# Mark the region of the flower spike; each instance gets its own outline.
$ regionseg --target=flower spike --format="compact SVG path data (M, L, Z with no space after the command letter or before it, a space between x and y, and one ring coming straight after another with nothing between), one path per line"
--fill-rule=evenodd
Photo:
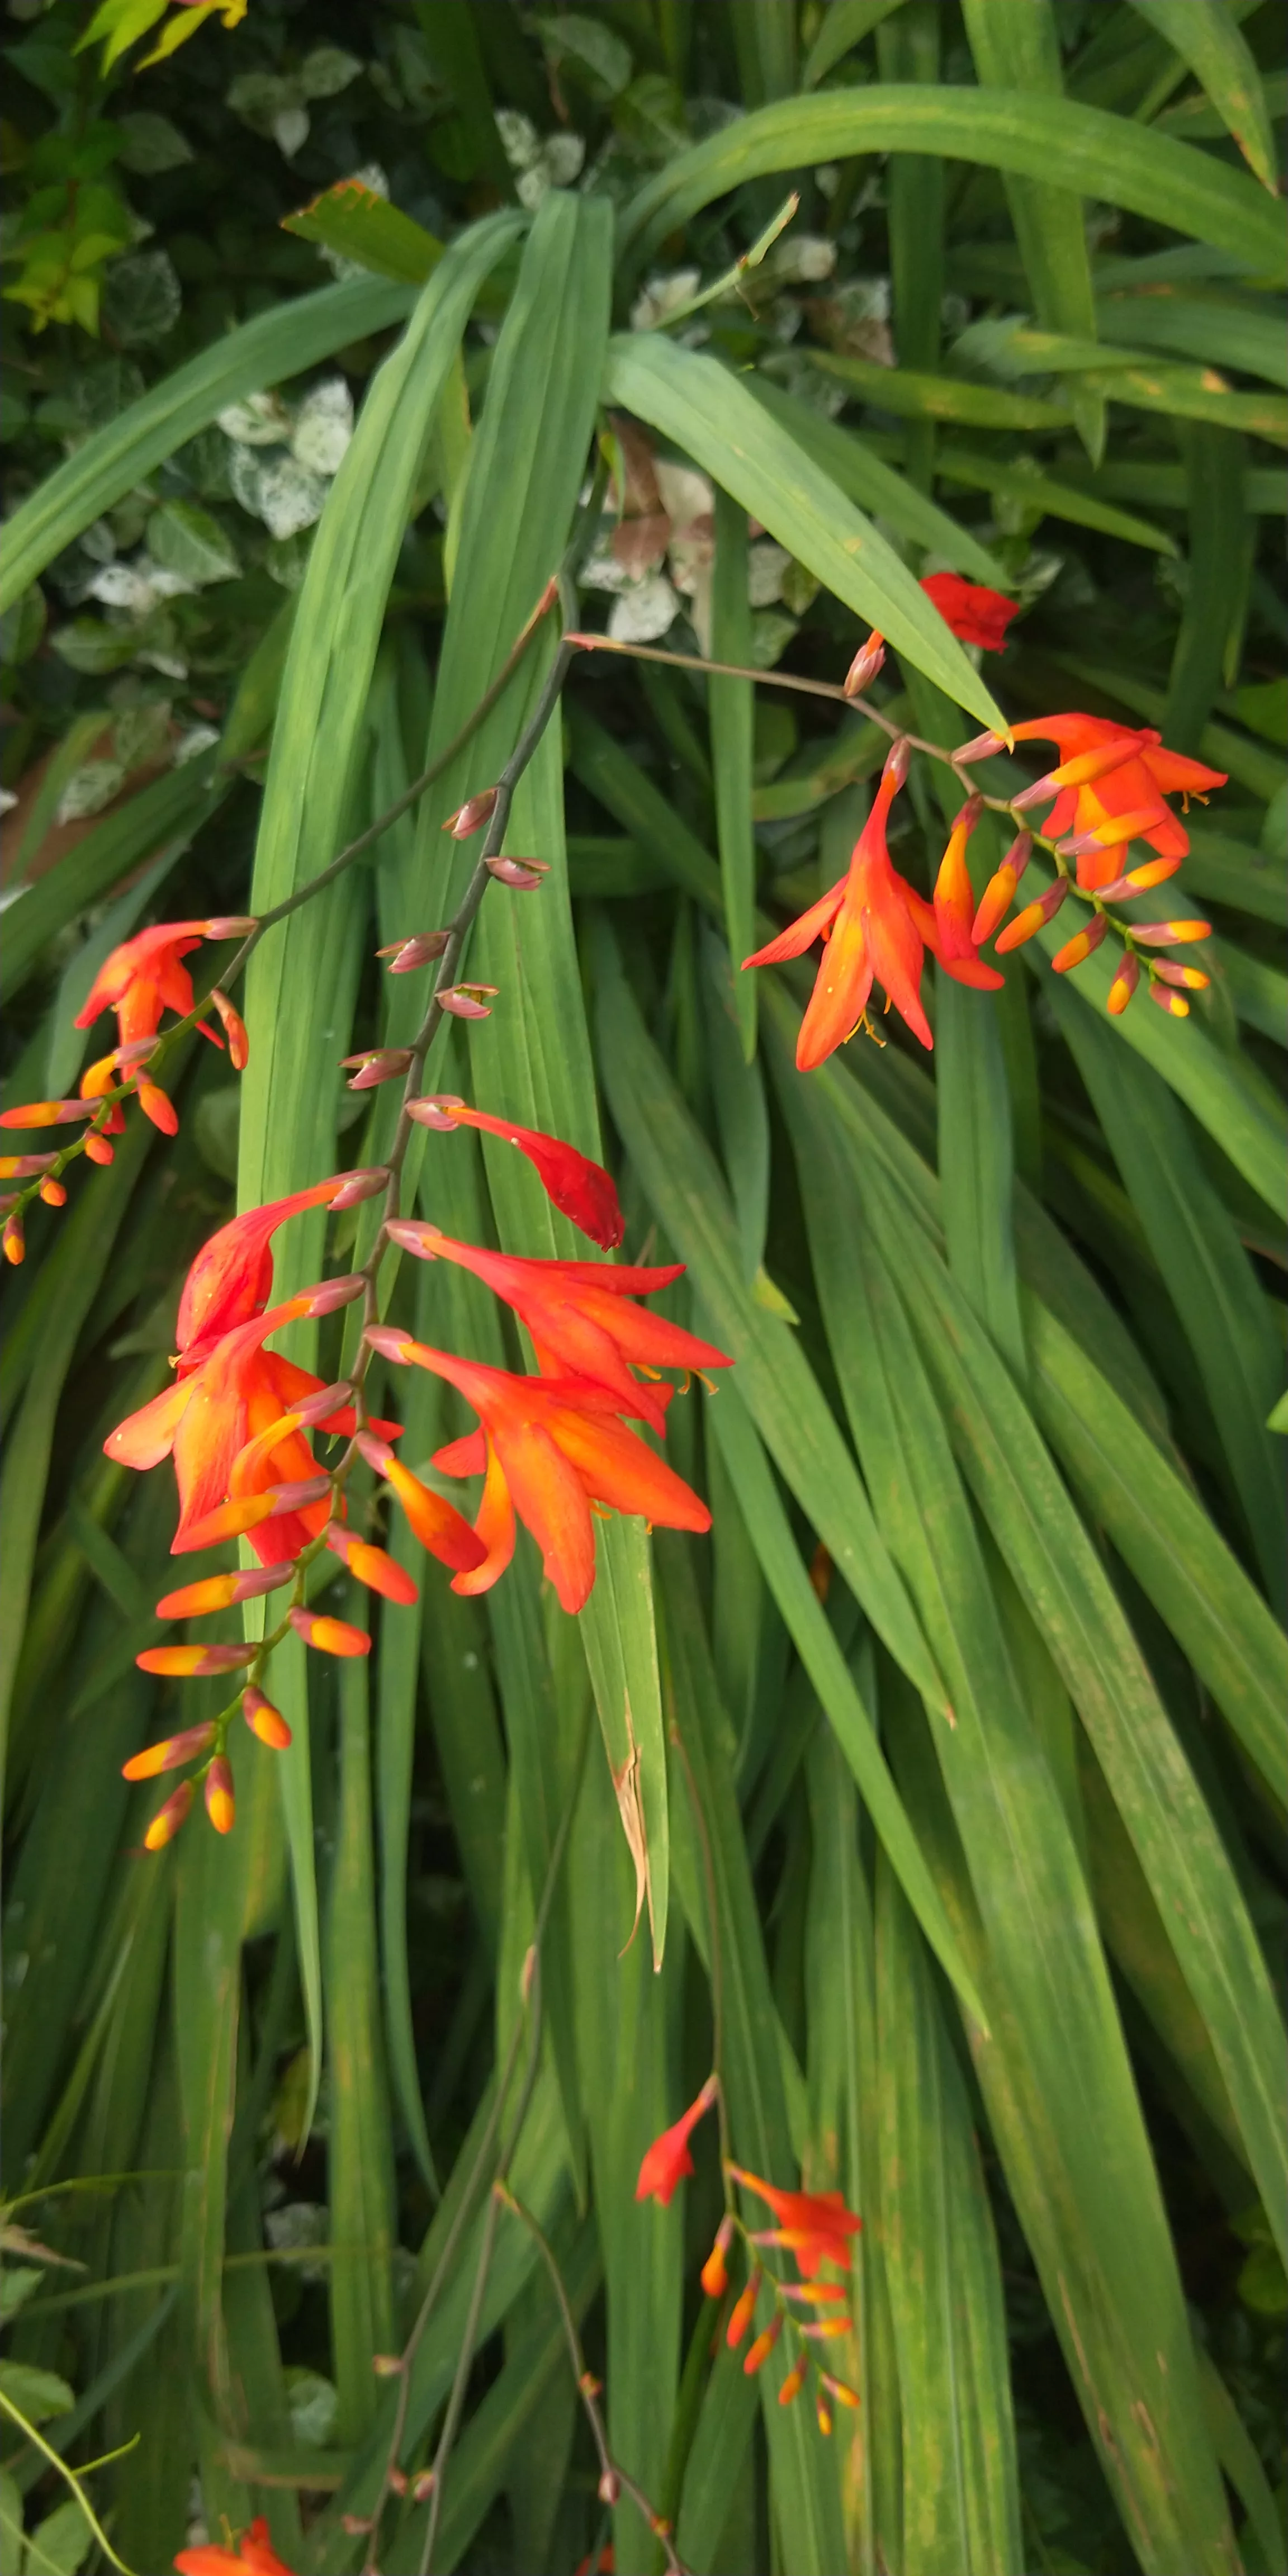
M716 2101L718 2094L717 2078L713 2075L708 2077L696 2098L679 2120L652 2142L641 2163L635 2194L637 2200L654 2197L663 2208L668 2205L680 2181L695 2171L688 2143L692 2130Z

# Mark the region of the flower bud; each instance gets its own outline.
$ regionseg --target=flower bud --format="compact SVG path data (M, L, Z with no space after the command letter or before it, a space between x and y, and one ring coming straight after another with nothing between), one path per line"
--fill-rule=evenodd
M886 759L882 773L882 780L892 779L897 787L901 787L907 777L911 756L911 746L906 737L900 736L894 743Z
M352 1390L350 1381L337 1381L292 1406L290 1418L295 1427L306 1429L314 1428L342 1409L350 1401Z
M1108 916L1100 911L1058 951L1052 961L1053 972L1065 973L1079 965L1100 946L1108 929Z
M1191 917L1162 923L1132 924L1132 936L1139 945L1152 946L1180 945L1200 941L1211 935L1211 923Z
M339 1213L365 1201L387 1187L389 1176L386 1166L360 1167L341 1177L341 1185L329 1203L332 1213Z
M437 995L439 1007L453 1015L468 1019L478 1019L490 1015L491 1000L495 998L499 989L485 984L460 984L445 990Z
M162 1134L173 1135L178 1132L178 1116L168 1095L154 1084L140 1078L137 1085L137 1097L145 1116Z
M954 766L968 765L976 761L1001 753L1006 747L1001 737L991 731L985 731L952 752L951 756Z
M859 2408L861 2401L857 2392L831 2375L825 2372L820 2374L824 2386L834 2399L845 2408L855 2410Z
M242 1693L242 1710L247 1724L258 1739L271 1749L284 1751L292 1741L291 1730L281 1714L256 1686L248 1686Z
M1184 994L1151 977L1149 988L1150 999L1165 1011L1176 1018L1183 1018L1189 1015L1190 1005Z
M833 2416L825 2395L820 2388L816 2396L816 2417L820 2433L825 2437L830 2436L833 2428Z
M1061 877L1045 890L1042 896L1027 906L999 934L995 944L997 953L1006 953L1023 944L1054 916L1065 900L1069 890L1068 880Z
M268 1567L227 1573L210 1577L168 1593L156 1604L156 1616L167 1619L200 1616L267 1594L290 1579L292 1567L280 1564Z
M468 799L444 822L442 829L456 839L461 840L471 837L489 821L497 803L497 789L492 787Z
M134 1070L156 1052L158 1041L155 1033L150 1036L145 1036L118 1047L111 1057L100 1061L114 1066L119 1074L124 1075Z
M497 880L517 890L538 890L549 871L549 863L534 859L521 859L505 856L496 856L488 859L485 863L491 875Z
M100 1165L110 1165L114 1159L114 1147L103 1133L91 1131L85 1138L85 1151L89 1159Z
M373 1050L340 1060L344 1068L358 1068L346 1087L351 1091L361 1091L404 1076L412 1060L412 1051L408 1048Z
M192 1643L188 1644L150 1648L137 1655L135 1660L139 1669L156 1675L179 1678L200 1678L234 1671L251 1662L258 1650L256 1644L228 1645Z
M999 867L985 888L974 916L971 932L972 945L978 949L1002 921L1027 868L1032 848L1032 837L1026 830L1017 836Z
M39 1195L43 1203L53 1207L61 1207L66 1204L67 1190L63 1183L51 1177L47 1177L40 1185Z
M210 1764L206 1777L204 1791L207 1812L213 1828L222 1835L231 1831L235 1820L235 1801L231 1768L225 1757L217 1755Z
M378 957L391 959L388 972L401 973L414 971L441 957L448 945L449 933L441 930L414 936L405 940L392 943L376 952Z
M755 2375L769 2356L781 2334L783 2320L781 2311L776 2311L766 2328L755 2338L746 2355L743 2364L744 2374L748 2376Z
M1151 963L1151 975L1171 985L1190 990L1201 990L1209 988L1211 979L1203 970L1194 967L1181 965L1166 959L1153 959Z
M1151 807L1126 814L1107 817L1092 829L1066 837L1055 844L1058 857L1077 859L1087 855L1122 846L1157 825L1159 818L1157 808Z
M753 2315L760 2284L760 2272L753 2271L730 2316L726 2334L727 2346L735 2350L744 2337Z
M710 2253L700 2275L701 2285L707 2298L717 2300L723 2296L728 2284L727 2252L734 2234L733 2219L727 2214L720 2224Z
M83 1098L33 1103L0 1112L0 1128L32 1129L67 1123L92 1117L94 1113L94 1102Z
M244 937L258 926L254 916L216 916L206 920L202 927L206 937L215 941Z
M346 1622L317 1614L298 1607L289 1611L289 1622L306 1645L341 1658L350 1658L368 1655L371 1649L371 1638L366 1632Z
M984 800L981 794L972 792L953 820L949 830L954 833L960 832L967 836L974 830L984 809Z
M434 2470L426 2469L419 2473L413 2483L411 2491L413 2502L419 2504L428 2502L433 2493L436 2481Z
M1141 971L1139 958L1129 950L1124 955L1112 982L1105 1006L1111 1015L1119 1015L1126 1009L1138 986Z
M235 1007L221 989L216 987L212 989L211 997L227 1035L230 1062L236 1071L244 1070L249 1060L249 1039L244 1021Z
M0 1178L28 1179L47 1171L57 1160L56 1152L44 1154L0 1157Z
M152 1819L144 1835L144 1847L151 1852L159 1851L176 1836L186 1820L193 1802L194 1790L192 1780L186 1780L177 1786Z
M796 2362L788 2372L778 2393L778 2401L781 2407L792 2403L801 2390L806 2374L806 2362L802 2359Z
M334 1521L326 1533L326 1547L339 1557L356 1580L390 1600L404 1606L411 1606L419 1599L419 1588L411 1576L382 1548L359 1538Z
M608 2506L615 2506L620 2499L621 2489L620 2476L616 2470L609 2468L604 2470L599 2480L597 2493L600 2501Z
M1157 857L1129 870L1123 884L1133 892L1143 892L1164 881L1177 872L1182 864L1179 854L1165 857Z
M401 2357L395 2354L377 2353L372 2356L372 2367L374 2375L381 2379L392 2379L401 2375L404 2365Z
M216 1733L215 1723L208 1721L184 1730L171 1737L160 1740L131 1757L122 1767L122 1777L131 1782L156 1776L179 1767L203 1753L213 1741Z
M6 1218L0 1240L0 1247L6 1260L13 1266L20 1266L25 1257L25 1237L21 1212L13 1212Z
M844 696L851 698L860 696L879 673L885 661L884 639L879 632L873 630L853 658L842 685Z
M427 1095L406 1103L407 1114L416 1123L437 1131L451 1131L457 1123L450 1112L465 1105L460 1095Z

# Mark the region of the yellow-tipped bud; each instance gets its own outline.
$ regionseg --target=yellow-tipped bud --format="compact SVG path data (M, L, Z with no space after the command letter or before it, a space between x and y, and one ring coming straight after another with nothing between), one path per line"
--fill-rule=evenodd
M152 1819L144 1836L145 1848L151 1852L159 1851L175 1837L186 1820L192 1806L194 1793L192 1780L186 1780L178 1785Z
M231 1769L225 1757L217 1756L210 1764L205 1783L205 1802L210 1821L215 1830L222 1835L231 1831L235 1820L235 1801Z

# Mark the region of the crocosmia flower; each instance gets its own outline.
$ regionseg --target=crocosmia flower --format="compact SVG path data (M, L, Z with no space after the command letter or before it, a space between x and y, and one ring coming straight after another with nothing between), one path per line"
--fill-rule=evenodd
M1006 629L1022 605L985 586L973 584L952 571L927 575L919 584L959 640L989 651L1001 651L1006 643Z
M543 1377L584 1380L611 1393L617 1407L663 1427L665 1390L649 1390L630 1374L629 1362L651 1371L666 1367L694 1370L730 1366L729 1357L681 1327L635 1304L634 1299L670 1285L683 1274L683 1264L649 1268L535 1259L499 1254L449 1238L425 1222L394 1220L388 1228L393 1241L422 1258L444 1258L468 1269L514 1307L529 1330Z
M623 1238L624 1220L612 1178L601 1166L561 1140L471 1107L453 1095L439 1095L408 1103L410 1117L425 1126L439 1128L466 1125L514 1144L532 1164L553 1204L592 1241L606 1250L614 1250Z
M386 1358L425 1367L459 1389L480 1417L483 1430L437 1453L434 1464L444 1474L468 1475L484 1469L486 1482L474 1527L488 1550L482 1565L454 1576L453 1590L471 1594L487 1590L498 1580L513 1556L516 1514L532 1532L542 1552L544 1569L565 1611L581 1610L596 1579L593 1503L644 1517L651 1523L705 1533L711 1516L699 1497L636 1435L617 1419L619 1399L581 1380L521 1376L456 1357L417 1342L393 1326L369 1327L366 1340Z
M292 2572L271 2547L267 2520L260 2515L242 2535L237 2549L209 2543L183 2550L174 2558L173 2565L179 2576L294 2576Z
M715 2076L710 2076L681 2118L652 2142L642 2159L635 2194L637 2201L653 2197L664 2207L668 2205L680 2181L695 2172L688 2142L693 2129L715 2102L718 2088Z
M318 1471L306 1435L290 1420L292 1404L322 1391L322 1380L262 1346L273 1332L313 1310L307 1291L226 1334L199 1364L115 1429L104 1445L107 1456L142 1471L173 1454L181 1512L171 1552L182 1553L211 1542L205 1525L234 1490L234 1469L241 1453L254 1441L258 1455L240 1490L247 1496L314 1477ZM273 1514L245 1530L257 1555L265 1565L292 1561L327 1522L329 1505L325 1496L300 1508ZM349 1432L356 1426L352 1406L342 1405L319 1426L328 1431ZM279 1439L265 1443L261 1436L280 1423ZM398 1425L377 1425L384 1436L397 1436Z
M802 2277L812 2279L826 2260L848 2271L851 2262L849 2239L861 2229L862 2220L847 2208L839 2190L820 2193L782 2190L737 2167L729 2167L735 2179L767 2204L779 2222L778 2228L755 2235L753 2242L780 2246L794 2253Z
M116 1013L120 1044L124 1047L155 1036L166 1007L183 1017L194 1007L191 977L181 960L207 937L225 938L254 927L249 919L217 919L157 925L140 933L113 950L103 964L73 1025L86 1030L103 1011L110 1009Z
M1042 829L1049 839L1094 833L1134 816L1133 837L1146 841L1161 856L1179 863L1189 851L1189 833L1164 800L1171 794L1202 799L1226 782L1226 775L1165 747L1153 729L1134 730L1113 721L1076 712L1034 718L1013 726L1015 740L1052 739L1059 745L1063 761L1044 781L1056 798ZM1103 842L1078 853L1078 885L1096 892L1118 877L1122 847L1106 830ZM1033 790L1024 801L1037 801Z
M194 1366L217 1337L263 1313L271 1296L273 1283L272 1235L289 1217L319 1205L348 1206L385 1186L387 1175L380 1169L345 1172L271 1203L244 1212L216 1232L198 1252L190 1268L180 1302L176 1331L181 1370Z

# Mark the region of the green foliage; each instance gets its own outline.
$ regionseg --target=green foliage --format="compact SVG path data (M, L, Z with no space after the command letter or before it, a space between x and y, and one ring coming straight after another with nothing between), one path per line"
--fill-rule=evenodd
M266 912L376 826L358 861L263 938L247 975L248 1069L177 1049L173 1141L132 1110L110 1171L77 1163L3 1282L0 1701L7 1733L0 2549L16 2576L120 2563L144 2576L259 2516L297 2572L593 2567L651 2576L667 2553L596 2447L569 2353L603 2386L600 2435L694 2572L1203 2576L1285 2568L1284 2498L1283 1607L1285 636L1273 517L1285 504L1279 19L1269 0L580 0L396 0L380 10L57 0L9 10L3 299L5 909L3 1107L69 1091L108 1038L72 1025L108 952L151 921ZM429 987L371 957L452 917L473 858L440 827L509 760L551 671L557 619L508 657L571 544L581 650L515 794L506 849L547 864L539 891L489 885L461 972L498 990L490 1017L439 1024L423 1085L567 1140L614 1171L631 1259L684 1262L665 1308L734 1361L669 1407L668 1454L713 1510L707 1538L601 1523L596 1587L578 1621L560 1613L526 1534L496 1589L461 1599L367 1479L350 1506L422 1588L369 1621L329 1554L311 1571L319 1608L375 1625L370 1665L278 1650L290 1750L233 1746L237 1829L142 1853L157 1786L123 1782L126 1757L217 1704L134 1669L172 1576L169 1468L141 1481L102 1455L108 1431L167 1384L179 1289L195 1250L231 1213L390 1152L393 1092L345 1090L345 1053L412 1044ZM926 976L933 1054L892 1013L807 1075L792 1060L809 969L739 964L842 876L893 728L941 743L1070 708L1149 727L1229 779L1135 920L1213 919L1189 1016L1106 1007L1118 942L1057 975L1072 905L1010 957L998 992ZM841 2191L862 2216L836 2373L862 2400L824 2440L806 2397L780 2407L790 2337L748 2378L697 2282L721 2209L714 2120L669 2207L634 2199L642 2152L696 2094L716 2057L723 2152L779 2186ZM587 1247L504 1139L413 1129L402 1210L509 1253L581 1260ZM513 1367L511 1325L463 1270L407 1261L381 1271L382 1314L427 1342ZM927 897L964 788L918 759L891 821L894 864ZM417 1473L465 1421L437 1379L390 1369L373 1388ZM363 1260L378 1218L362 1206L279 1237L275 1294ZM1019 610L999 654L957 641L919 584L936 571L1005 591ZM357 1345L354 1311L296 1328L292 1356L338 1378ZM890 654L856 711L836 691L869 626ZM1057 755L1045 741L969 774L1003 796ZM1010 837L989 814L969 846L978 897Z

